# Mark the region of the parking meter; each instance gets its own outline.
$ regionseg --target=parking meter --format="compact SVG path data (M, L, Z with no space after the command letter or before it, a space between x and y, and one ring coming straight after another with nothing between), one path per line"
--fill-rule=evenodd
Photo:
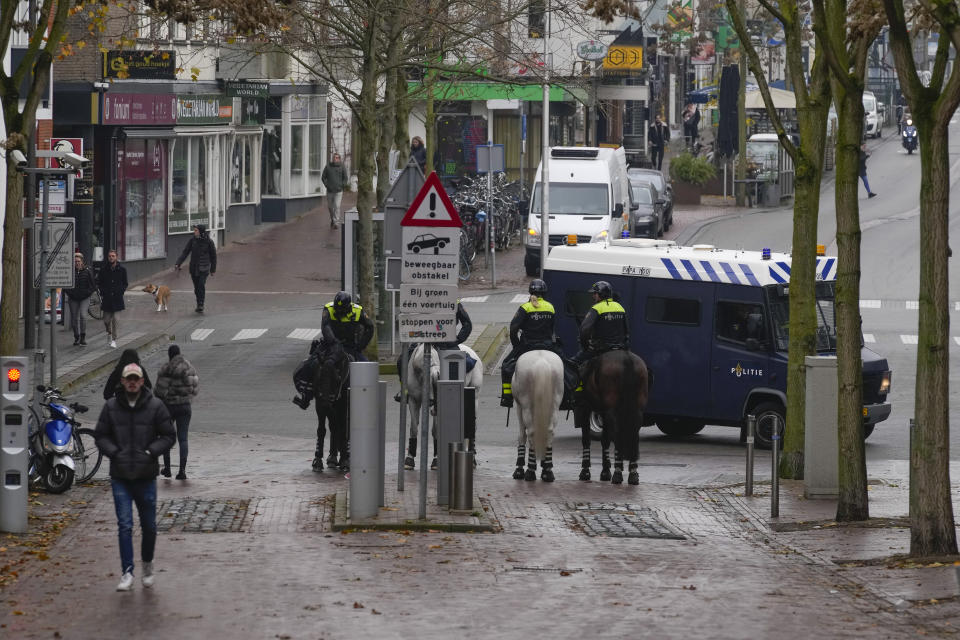
M19 357L0 357L0 531L15 533L27 532L28 472L29 411L27 390L29 377L27 359Z

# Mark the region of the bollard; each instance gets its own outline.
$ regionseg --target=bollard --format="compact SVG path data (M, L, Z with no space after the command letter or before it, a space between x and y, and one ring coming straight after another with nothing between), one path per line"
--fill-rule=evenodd
M771 502L771 517L775 518L779 517L779 467L780 441L779 424L776 423L772 437L772 479Z
M746 477L745 496L753 496L753 485L754 457L755 453L754 448L756 425L756 420L755 415L751 414L747 416L747 437L746 442L747 446L746 459Z
M378 502L378 506L382 507L386 506L385 499L385 461L386 453L385 449L386 431L386 417L387 385L387 381L378 381L378 410L377 439L379 446L376 469L377 475L376 485L379 489Z
M378 378L379 368L377 363L361 362L352 362L350 366L350 406L349 435L351 446L351 466L349 492L349 517L354 520L367 518L377 515L382 487L377 486L378 475L377 471L383 464L382 460L378 463L377 458L383 446L377 440L379 435L378 396L379 391Z
M476 448L475 440L476 428L476 388L472 387L464 387L463 412L463 437L469 440L473 446L474 451Z
M473 507L473 460L474 454L467 450L454 452L454 485L451 494L450 510L455 511L472 511ZM465 440L463 448L468 449L469 445Z
M447 450L447 484L448 490L447 501L439 504L445 504L449 506L452 502L450 499L450 495L452 492L455 484L454 461L455 453L458 451L463 451L465 450L462 442L449 442Z
M447 451L449 442L459 442L463 440L463 381L454 381L441 380L436 383L437 406L436 413L436 428L438 465L437 484L437 505L448 505L450 501L450 486L448 482L448 465L449 461L443 454Z
M397 491L404 491L405 468L404 463L406 442L407 398L405 387L405 383L401 382L400 391L401 396L399 424L398 458L397 477ZM405 376L408 364L409 352L406 343L402 344L400 371ZM403 376L400 375L402 381Z

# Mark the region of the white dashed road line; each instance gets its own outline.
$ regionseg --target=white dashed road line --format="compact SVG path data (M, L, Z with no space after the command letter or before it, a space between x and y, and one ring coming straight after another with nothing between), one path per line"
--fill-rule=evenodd
M238 340L246 340L258 338L267 332L267 329L243 329L236 334L231 340L235 341Z
M489 299L489 295L482 296L464 297L460 299L461 302L482 303L487 301Z
M900 338L903 344L908 345L914 345L918 344L918 335L907 335L901 334Z
M863 298L860 302L860 308L872 308L877 309L881 308L881 300L877 299L872 299L868 300Z
M286 337L290 339L295 339L308 341L312 340L321 333L321 329L317 328L297 328Z
M521 304L528 301L530 295L522 294L518 294L511 299L511 303L516 304Z
M876 341L875 336L871 333L865 333L864 332L863 337L865 343L875 343Z
M191 334L191 341L203 341L213 333L215 329L195 329Z

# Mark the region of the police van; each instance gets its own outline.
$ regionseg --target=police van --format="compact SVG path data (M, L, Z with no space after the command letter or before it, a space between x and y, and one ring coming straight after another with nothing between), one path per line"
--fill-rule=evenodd
M577 349L579 324L593 304L588 289L597 280L609 281L629 317L631 350L643 358L654 376L643 423L654 424L667 435L686 436L700 432L706 424L743 427L748 413L757 416L757 442L762 446L770 446L773 429L785 418L791 255L780 253L717 249L710 245L679 246L670 241L641 239L613 239L606 243L572 244L553 248L548 257L544 276L557 311L556 329L569 355ZM890 415L891 407L887 400L892 376L886 359L862 347L865 436ZM834 311L837 258L820 256L816 264L817 354L835 356L837 335Z

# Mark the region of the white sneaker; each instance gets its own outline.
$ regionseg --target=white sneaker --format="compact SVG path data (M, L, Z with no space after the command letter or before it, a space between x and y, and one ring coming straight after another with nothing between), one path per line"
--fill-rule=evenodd
M130 591L132 587L134 577L132 572L124 572L122 577L116 588L117 591Z
M117 348L117 345L115 340L111 339L110 343L110 347L113 348Z
M155 579L154 575L153 562L144 562L142 569L142 585L146 588L150 588L154 586Z

